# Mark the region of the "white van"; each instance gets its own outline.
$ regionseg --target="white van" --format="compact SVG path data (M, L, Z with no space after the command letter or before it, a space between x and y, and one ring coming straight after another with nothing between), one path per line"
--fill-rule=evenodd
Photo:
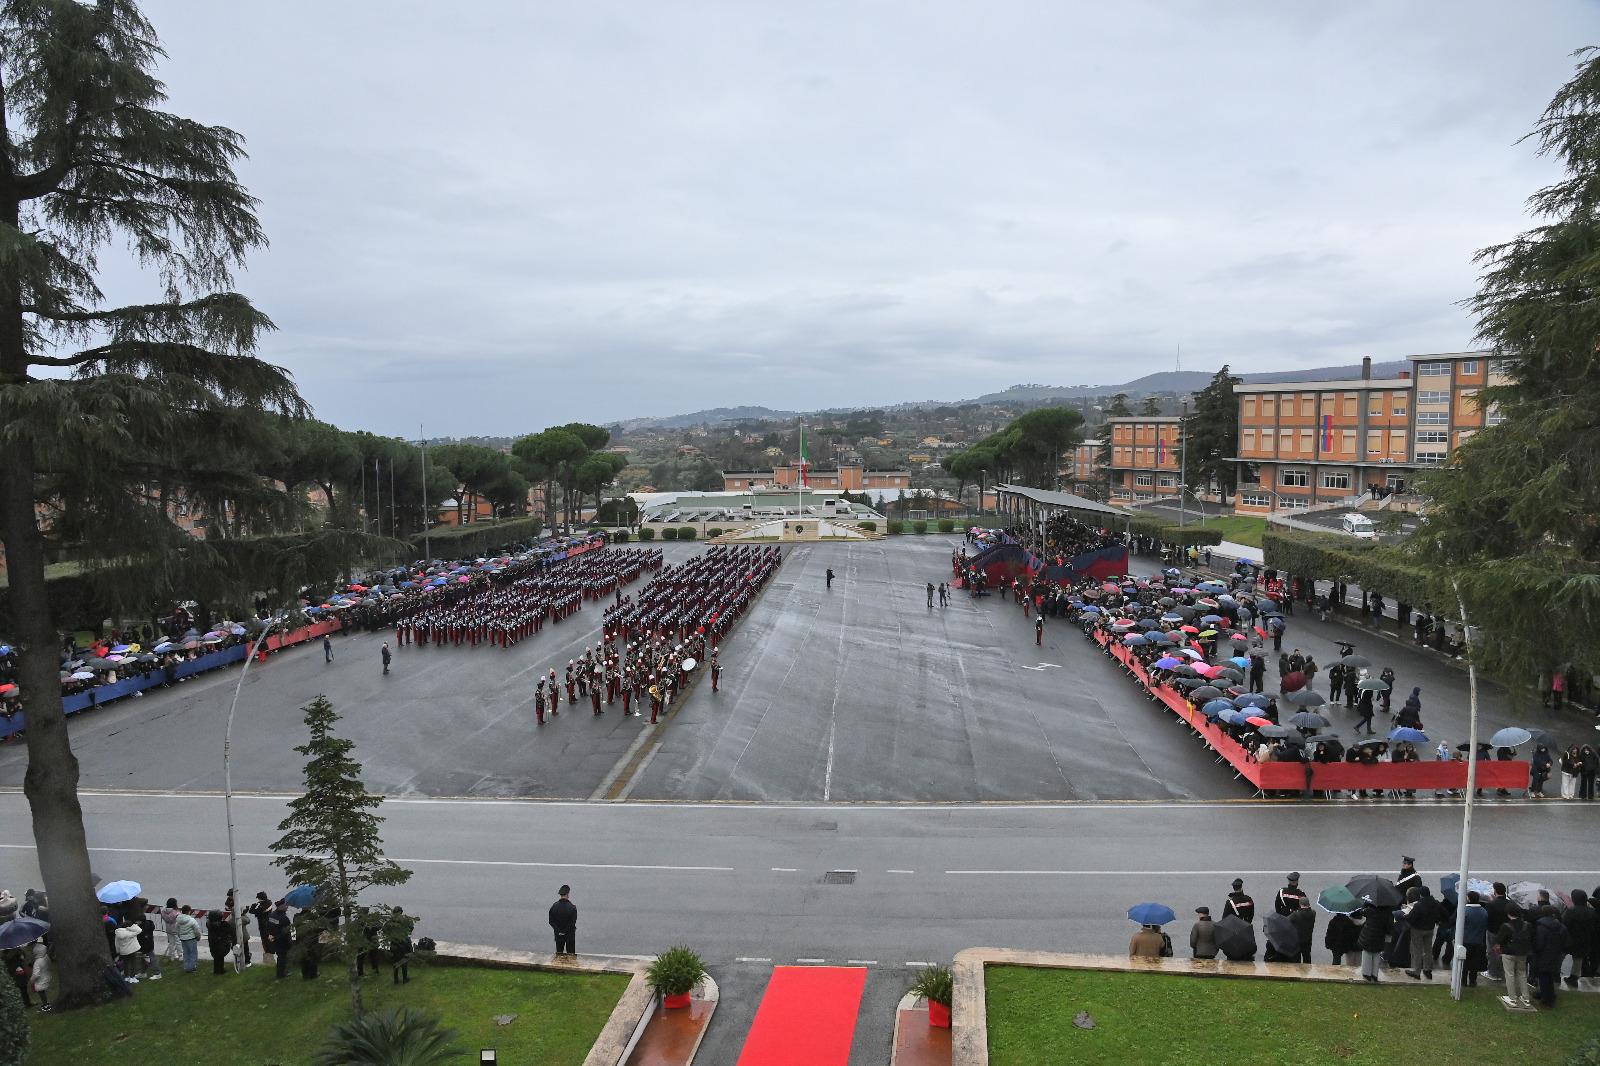
M1358 513L1348 513L1341 517L1341 530L1345 533L1361 539L1377 539L1378 534L1372 522L1365 515Z

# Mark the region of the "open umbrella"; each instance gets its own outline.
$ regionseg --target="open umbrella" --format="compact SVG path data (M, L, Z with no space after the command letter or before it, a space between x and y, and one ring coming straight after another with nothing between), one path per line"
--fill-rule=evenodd
M1387 691L1391 688L1388 683L1379 678L1368 677L1359 681L1357 685L1358 690L1380 692Z
M1175 667L1182 665L1182 661L1169 655L1157 660L1152 666L1157 669L1171 670Z
M1212 676L1215 678L1224 678L1236 682L1242 682L1244 679L1244 674L1236 668L1232 667L1220 667L1214 671Z
M49 930L49 923L32 917L19 917L0 925L0 950L16 948L28 944L37 939Z
M1280 954L1292 960L1299 958L1300 944L1299 934L1286 914L1271 913L1266 916L1263 926L1266 937L1270 945Z
M1347 669L1359 669L1368 668L1372 665L1370 659L1357 654L1351 654L1343 657L1338 661Z
M1302 671L1291 671L1280 678L1280 690L1285 693L1291 693L1304 688L1308 680L1306 674Z
M1270 727L1274 724L1268 719L1262 716L1255 715L1244 718L1245 723L1258 728Z
M1295 730L1288 726L1280 724L1274 724L1270 723L1258 727L1259 734L1265 737L1276 739L1284 739L1295 735Z
M1232 702L1226 699L1219 698L1206 702L1200 710L1208 717L1216 717L1225 711L1231 711L1235 709Z
M1241 655L1237 655L1227 660L1243 670L1250 666L1250 661L1248 657Z
M1236 708L1265 708L1270 702L1270 698L1260 693L1248 693L1236 697L1231 701Z
M1131 907L1127 913L1129 919L1142 925L1163 925L1175 921L1175 912L1169 907L1160 903L1146 902Z
M1251 926L1236 915L1229 914L1214 923L1213 934L1220 951L1227 955L1237 954L1242 955L1253 954L1256 948L1255 933Z
M289 890L284 897L285 902L290 906L297 908L307 908L315 901L319 888L313 885L300 885Z
M1458 886L1460 881L1459 873L1444 875L1440 880L1441 893L1452 902L1459 902ZM1478 892L1481 899L1487 899L1493 894L1493 885L1487 880L1469 877L1467 882L1468 890Z
M1402 895L1391 880L1377 875L1363 874L1354 877L1347 881L1345 886L1353 896L1360 900L1370 902L1380 907L1398 907L1403 901Z
M1546 886L1538 882L1520 881L1509 886L1507 896L1526 911L1539 906L1538 894L1542 891L1547 891ZM1558 893L1550 890L1551 903L1561 910L1565 901ZM1469 891L1472 884L1469 879Z
M1313 711L1306 710L1296 713L1288 719L1287 724L1298 729L1314 730L1324 728L1330 725L1330 721L1323 716Z
M109 883L98 890L96 897L100 902L108 904L123 903L138 897L142 890L141 885L137 882L126 880L120 880Z
M1300 689L1285 694L1283 698L1287 702L1300 707L1308 709L1324 705L1327 701L1322 695L1310 689Z
M1533 739L1533 734L1528 730L1518 727L1505 727L1494 733L1490 739L1490 743L1498 747L1516 747Z
M1352 913L1360 909L1361 903L1345 886L1333 886L1322 891L1316 901L1319 908L1330 914Z
M1223 692L1218 688L1210 684L1197 687L1190 693L1191 697L1197 701L1204 702L1223 697Z
M1388 733L1388 739L1394 741L1416 743L1428 743L1429 739L1424 731L1408 727L1399 727Z

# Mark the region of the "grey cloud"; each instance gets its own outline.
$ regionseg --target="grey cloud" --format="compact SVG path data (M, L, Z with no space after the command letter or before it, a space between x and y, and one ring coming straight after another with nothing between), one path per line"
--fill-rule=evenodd
M1497 0L1438 6L1381 0L1308 8L1247 1L1208 6L909 3L524 5L493 0L448 10L424 3L150 0L147 8L171 55L162 70L179 112L241 130L253 154L244 171L274 242L239 283L280 324L264 354L291 367L323 418L390 433L520 432L575 418L600 420L744 403L801 408L973 395L1020 380L1110 383L1168 365L1179 342L1188 368L1279 369L1465 345L1473 326L1455 302L1475 289L1472 252L1525 227L1521 201L1553 171L1515 142L1572 68L1567 53L1594 29L1590 3L1549 0L1536 17Z

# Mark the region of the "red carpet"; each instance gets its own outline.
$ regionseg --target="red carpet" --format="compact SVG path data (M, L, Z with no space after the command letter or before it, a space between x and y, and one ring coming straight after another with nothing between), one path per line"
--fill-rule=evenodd
M737 1066L847 1066L866 975L865 968L794 966L775 967L740 1056Z

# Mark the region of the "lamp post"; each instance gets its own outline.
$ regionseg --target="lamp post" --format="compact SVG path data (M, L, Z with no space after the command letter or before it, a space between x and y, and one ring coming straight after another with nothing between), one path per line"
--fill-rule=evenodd
M267 637L284 619L280 614L268 620L261 633L252 644L246 658L230 704L226 725L223 752L225 813L233 909L232 917L235 928L235 969L242 972L244 955L242 946L245 942L242 914L243 909L238 891L234 826L231 810L231 736L235 713L244 681L250 667Z
M1463 823L1459 870L1458 895L1454 941L1456 948L1452 961L1451 980L1451 997L1459 1001L1463 994L1465 959L1464 940L1465 912L1470 853L1474 794L1476 789L1476 764L1478 760L1478 694L1470 624L1457 581L1453 575L1450 580L1456 596L1461 616L1463 639L1467 649L1469 685L1469 740L1467 776L1464 791Z

